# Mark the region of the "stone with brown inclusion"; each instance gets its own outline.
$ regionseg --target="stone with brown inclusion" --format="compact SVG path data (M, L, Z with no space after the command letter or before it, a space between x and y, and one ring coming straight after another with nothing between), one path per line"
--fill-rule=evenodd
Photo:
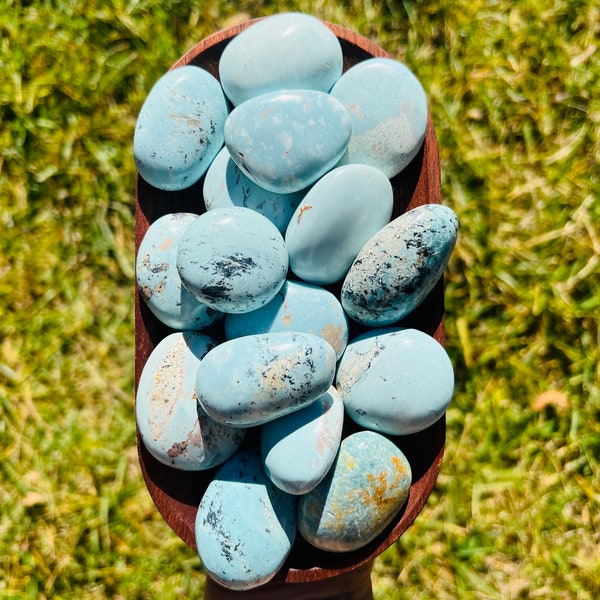
M320 549L333 552L350 552L366 545L382 533L407 500L413 475L408 461L400 449L386 437L373 431L360 431L349 436L342 441L338 455L329 473L315 489L300 497L297 512L298 530L309 543Z

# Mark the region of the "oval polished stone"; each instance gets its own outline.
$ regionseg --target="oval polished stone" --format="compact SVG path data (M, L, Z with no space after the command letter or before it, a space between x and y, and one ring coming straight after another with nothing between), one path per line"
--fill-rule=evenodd
M417 154L424 141L428 112L426 95L419 80L405 65L391 58L371 58L356 64L343 74L331 90L331 95L339 100L348 109L352 116L353 133L347 149L339 164L364 163L378 168L391 178L403 170Z
M361 548L376 538L389 524L408 498L412 476L410 465L401 450L387 438L375 432L363 431L350 435L342 441L338 455L328 474L316 488L299 498L297 516L298 530L309 543L320 549L333 552L348 552Z
M292 548L296 536L295 497L283 492L273 485L264 472L259 449L251 448L238 452L220 468L208 486L199 505L195 523L196 546L203 567L210 576L225 588L242 591L251 589L267 582L279 571Z
M180 237L187 227L197 219L198 215L190 213L171 213L161 217L150 224L140 244L136 260L136 279L141 296L153 314L163 323L173 329L195 331L203 330L218 320L223 314L202 303L188 292L182 285L177 266L177 248Z
M219 75L223 89L234 106L260 94L286 89L309 89L328 92L342 73L343 59L341 46L337 38L325 24L313 16L300 13L283 13L268 17L252 25L232 39L222 53L219 64Z
M204 357L198 368L196 380L196 391L201 405L212 418L224 423L241 427L259 425L304 407L312 402L329 389L335 375L336 357L333 348L319 336L296 332L278 332L241 337L221 343Z
M299 278L311 283L323 285L335 283L344 277L358 253L369 238L389 222L393 207L393 190L389 179L379 170L366 165L352 164L336 168L324 175L308 192L296 210L286 230L285 240L289 255L290 268Z
M326 93L310 90L290 90L265 94L251 99L233 109L226 121L224 131L225 143L233 160L244 173L259 186L280 193L292 193L303 189L312 184L336 164L348 145L352 129L350 114L340 102Z
M346 346L348 338L348 323L345 312L336 296L324 288L302 282L287 280L273 299L262 308L243 314L230 314L225 317L225 335L228 340L252 334L289 331L297 331L320 336L330 344L336 353L336 358L339 359Z
M348 315L354 320L362 324L375 327L390 325L410 314L428 295L442 276L454 248L458 232L458 219L450 207L437 204L428 204L413 209L396 218L372 237L359 252L344 281L341 293L341 302Z
M199 332L175 332L163 339L153 350L143 368L137 391L135 407L137 425L143 443L153 457L162 463L181 470L202 470L214 467L225 461L238 449L244 438L244 430L226 426L209 418L198 404L195 392L195 375L201 359L216 344L211 338Z
M142 178L155 187L167 191L175 191L190 187L201 178L224 143L223 129L228 112L227 102L218 80L202 68L186 65L169 71L158 80L148 94L139 113L134 131L133 150L136 167Z
M344 413L344 406L338 391L332 386L327 392L305 408L264 424L261 431L261 448L265 469L269 477L277 487L290 494L298 495L307 493L317 485L325 477L335 458L341 441Z
M383 328L372 330L350 341L338 367L336 386L342 397L348 416L363 427L392 435L405 435L422 431L437 421L445 412L452 398L454 386L454 376L452 364L444 348L432 337L416 329L405 328Z
M275 226L265 217L250 209L241 207L217 208L202 214L183 232L178 245L177 268L183 284L188 291L200 301L218 311L229 313L242 313L260 308L272 299L284 283L288 268L288 255L283 238Z
M204 203L207 210L235 206L246 207L260 213L271 221L283 235L294 212L304 195L303 191L286 194L281 194L267 190L257 185L242 172L232 159L227 148L223 148L214 160L208 170L204 179L203 192Z

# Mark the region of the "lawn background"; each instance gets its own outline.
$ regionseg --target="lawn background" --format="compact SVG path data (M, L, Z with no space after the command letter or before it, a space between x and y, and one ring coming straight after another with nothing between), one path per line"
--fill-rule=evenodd
M204 582L198 559L163 523L144 486L137 462L133 408L134 168L130 146L136 117L149 88L195 41L238 21L291 9L307 12L365 34L411 68L426 88L440 147L443 201L457 212L462 229L447 274L447 347L456 370L456 392L449 411L446 454L438 484L426 507L409 531L376 561L372 579L376 599L503 599L522 598L595 599L600 597L600 349L600 140L600 5L597 0L406 0L261 2L125 0L0 2L0 598L198 598Z

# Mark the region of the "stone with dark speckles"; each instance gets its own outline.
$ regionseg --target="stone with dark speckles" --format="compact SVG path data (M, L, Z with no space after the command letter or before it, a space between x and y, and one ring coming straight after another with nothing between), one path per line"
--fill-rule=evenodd
M210 577L226 588L240 591L252 589L271 580L280 569L291 550L296 536L295 497L276 488L265 474L259 450L254 447L237 453L221 467L207 488L198 508L195 524L196 545L203 567Z

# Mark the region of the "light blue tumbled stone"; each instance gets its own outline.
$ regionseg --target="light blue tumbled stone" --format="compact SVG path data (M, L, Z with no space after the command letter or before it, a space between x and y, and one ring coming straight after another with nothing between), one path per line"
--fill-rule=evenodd
M139 113L134 132L133 151L136 167L142 178L155 187L163 190L172 191L184 189L196 183L206 171L224 142L223 130L228 111L227 102L218 80L204 69L191 65L187 65L170 70L157 81L148 94Z
M261 450L266 472L275 485L287 493L298 495L305 494L318 485L328 472L336 456L341 440L344 415L344 406L338 391L332 386L327 392L305 408L264 424L261 431Z
M255 448L241 450L222 466L208 486L200 503L195 522L196 547L203 567L210 577L226 588L239 591L248 590L268 582L280 569L292 549L296 534L295 497L276 488L265 474L259 450Z
M205 470L221 464L238 449L244 438L244 430L226 426L208 417L198 403L195 393L195 377L200 360L215 344L214 340L200 332L176 332L167 336L154 348L143 368L136 395L135 410L138 430L143 443L153 457L162 463L181 470Z
M327 93L342 73L343 57L341 46L337 38L325 24L315 17L300 13L283 13L268 17L252 25L232 39L222 53L219 64L219 76L225 93L235 106L253 97L269 92L285 89L313 89Z
M412 477L411 467L401 450L387 438L375 432L362 431L353 434L343 440L335 461L328 474L316 488L299 498L297 514L298 530L309 543L320 549L333 552L349 552L363 547L382 533L405 503L409 494Z
M349 344L339 364L336 379L336 386L342 397L348 416L362 427L393 435L406 435L424 430L444 415L453 395L454 377L452 364L444 348L432 337L418 330L409 328L383 328L371 330L352 340Z
M253 334L287 331L295 331L308 333L320 336L332 346L338 359L345 349L348 338L348 323L345 312L336 296L324 288L302 282L287 280L273 299L263 307L252 312L241 314L228 314L225 319L225 337L231 339Z
M153 314L163 323L172 329L181 330L203 330L219 319L222 314L202 303L188 292L182 284L177 268L177 248L180 237L187 227L199 217L191 213L171 213L161 217L150 224L140 244L136 260L136 279L141 296Z
M208 170L204 179L203 192L204 203L207 210L226 207L239 206L255 210L273 222L278 229L283 235L293 213L304 196L304 191L287 194L280 194L265 189L257 185L244 174L231 158L228 149L224 147L214 160Z
M283 238L274 224L265 217L250 209L241 207L217 208L202 214L183 232L178 245L177 258L177 268L183 284L188 291L200 301L218 311L229 313L242 313L260 308L272 299L284 283L288 268L288 257Z
M296 210L286 230L285 240L289 255L290 268L299 278L311 283L322 285L335 283L344 277L358 253L369 238L389 222L393 207L393 190L389 180L380 170L366 165L352 164L335 168L318 180L306 195Z
M341 302L348 315L354 320L362 324L374 327L390 325L405 317L421 304L442 276L454 248L458 232L458 221L453 209L436 203L417 207L393 220L370 239L360 251L344 280L341 293Z
M391 178L403 170L414 158L423 144L427 123L427 99L421 83L405 65L394 59L381 57L368 59L358 63L343 74L331 90L331 95L339 100L352 114L353 134L347 149L339 164L364 163L378 168Z
M333 348L323 339L314 335L296 332L277 332L241 337L221 343L204 357L198 368L196 378L196 393L203 408L214 419L227 424L243 427L259 425L307 406L328 390L335 375L336 357Z
M265 94L248 100L234 109L226 120L224 131L225 143L233 160L244 173L259 186L280 193L292 193L308 187L334 166L338 161L347 147L352 129L349 111L337 100L324 92L309 90L291 90Z

